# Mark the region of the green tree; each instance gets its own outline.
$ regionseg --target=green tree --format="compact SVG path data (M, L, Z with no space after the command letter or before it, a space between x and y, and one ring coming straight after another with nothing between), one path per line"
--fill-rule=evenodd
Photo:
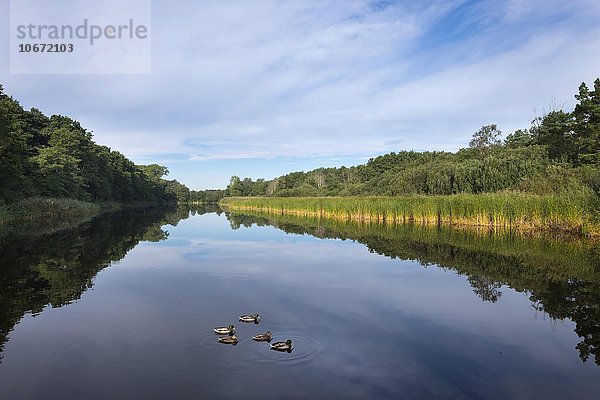
M233 176L230 178L230 182L227 188L227 192L229 196L242 196L243 194L241 181L239 177L237 176Z
M29 139L29 135L25 128L24 113L22 107L14 100L10 97L4 94L2 86L0 84L0 193L0 197L4 199L14 199L19 197L23 193L27 191L29 182L26 180L25 175L27 160L27 144Z
M505 140L505 146L514 148L518 147L524 147L532 145L534 142L534 138L532 134L526 129L523 130L519 129L513 133L508 135Z
M152 164L148 165L140 165L139 167L151 181L156 182L160 182L161 178L169 174L168 168L157 164Z
M166 186L167 192L173 195L178 203L185 203L189 202L190 198L190 190L184 185L180 183L176 180L171 180L166 182Z
M474 133L472 138L469 143L469 147L479 149L483 153L487 149L495 145L499 145L500 143L501 131L498 129L496 124L489 124L481 127L478 131Z
M82 189L83 185L83 179L79 171L80 160L65 152L61 147L51 146L40 149L39 154L31 159L38 166L39 174L39 194L52 197L71 197L80 198L84 197Z
M251 196L262 196L266 194L267 192L267 183L264 179L260 178L255 181L252 185L251 190L249 194Z
M189 197L188 191L183 184L165 181L163 177L169 172L165 167L154 164L147 166L137 166L120 153L95 143L92 138L92 133L83 128L80 123L66 116L54 115L50 119L37 109L33 108L29 111L24 111L17 101L6 95L0 84L0 172L0 201L13 201L30 195L58 196L90 201L147 202L174 202Z
M553 111L542 117L534 120L534 125L531 129L536 143L547 146L549 155L553 159L567 158L570 161L574 161L575 156L574 151L573 123L571 114L561 111Z
M594 90L590 91L584 82L579 86L579 92L575 97L579 102L576 106L573 112L574 120L574 136L576 157L576 161L580 164L593 164L600 165L600 78L595 80L594 85Z

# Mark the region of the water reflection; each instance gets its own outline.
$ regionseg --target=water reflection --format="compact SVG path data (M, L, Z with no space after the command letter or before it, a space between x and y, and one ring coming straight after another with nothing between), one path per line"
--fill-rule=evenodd
M48 234L43 234L33 231L1 236L0 244L0 360L10 332L26 313L38 314L47 306L60 307L79 299L83 293L93 285L93 279L97 273L114 262L120 260L141 241L158 242L169 238L169 233L161 228L165 224L176 226L180 221L198 213L214 212L215 208L206 208L190 210L186 208L160 209L144 209L126 210L102 215L73 229L68 229Z
M597 251L591 242L406 227L399 228L352 225L299 219L219 214L221 210L177 210L144 210L104 216L72 231L1 241L0 301L3 342L11 329L0 368L1 398L300 398L592 398L598 393L600 370L592 362L582 363L574 348L579 341L581 355L593 360L597 353ZM291 339L294 349L291 353L271 351L269 343L254 342L253 337L270 330L273 343ZM235 324L238 345L221 345L212 329ZM261 315L260 324L242 323L238 318L245 313Z
M503 285L528 294L533 307L556 321L569 318L576 323L575 331L581 340L576 346L582 360L586 361L591 358L600 366L600 247L599 242L568 237L527 236L486 231L460 230L443 227L427 227L415 225L387 226L350 223L289 216L275 216L258 213L246 214L226 213L231 227L235 230L243 227L272 226L292 234L308 234L318 238L335 238L363 243L371 252L394 258L417 261L424 266L436 265L466 276L475 294L484 301L494 303L501 299Z

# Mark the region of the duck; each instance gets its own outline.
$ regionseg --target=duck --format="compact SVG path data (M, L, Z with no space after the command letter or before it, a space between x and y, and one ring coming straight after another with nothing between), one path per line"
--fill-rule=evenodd
M270 342L272 339L272 333L269 331L267 331L267 332L255 335L252 339L256 341L265 341Z
M292 340L289 339L284 342L283 341L279 342L276 342L270 345L271 349L273 350L280 351L284 351L291 352L293 348L292 345Z
M258 323L260 319L260 318L259 314L256 314L252 315L243 315L239 316L239 320L243 322L251 322Z
M234 345L238 343L238 339L237 336L233 335L232 336L228 336L220 337L219 340L220 343L228 344L232 344Z
M235 328L234 325L230 325L227 327L217 327L213 329L214 333L220 335L230 335L234 333L235 332Z

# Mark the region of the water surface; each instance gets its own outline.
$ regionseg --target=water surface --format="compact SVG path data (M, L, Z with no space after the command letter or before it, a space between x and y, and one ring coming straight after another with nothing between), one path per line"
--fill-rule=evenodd
M0 398L483 398L487 399L524 398L599 398L600 389L600 279L598 247L594 243L564 238L542 238L411 226L399 227L365 226L294 218L228 214L217 210L160 212L148 210L104 215L76 229L45 236L3 238L0 252L0 340L2 347L0 366ZM293 339L294 349L290 354L271 351L267 343L252 342L251 335L268 330L272 331L276 340ZM235 323L240 341L236 346L219 344L211 328ZM237 315L256 312L263 316L259 324L238 323Z

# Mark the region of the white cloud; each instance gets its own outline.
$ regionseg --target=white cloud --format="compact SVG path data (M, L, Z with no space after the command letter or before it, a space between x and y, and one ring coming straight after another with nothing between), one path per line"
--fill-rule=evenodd
M472 7L460 1L400 2L379 9L366 0L317 2L273 1L248 2L234 1L153 3L153 73L149 76L9 76L1 72L6 91L21 99L25 106L36 106L48 113L69 114L94 131L96 140L139 160L171 153L185 154L191 163L246 158L367 156L404 149L455 149L465 145L469 136L481 125L495 121L505 132L526 125L533 115L553 100L571 107L573 95L580 81L592 81L600 69L600 31L596 26L600 7L589 1L486 1ZM225 170L224 175L245 173Z

